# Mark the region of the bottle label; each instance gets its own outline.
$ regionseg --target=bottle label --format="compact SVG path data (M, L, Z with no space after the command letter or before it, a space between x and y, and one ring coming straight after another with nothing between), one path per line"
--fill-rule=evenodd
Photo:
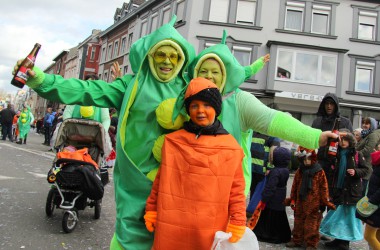
M16 75L17 79L25 84L29 77L27 74L27 70L28 70L26 67L22 66L19 69L19 70Z
M331 155L336 155L338 146L338 143L331 143L329 147L329 152L327 152Z

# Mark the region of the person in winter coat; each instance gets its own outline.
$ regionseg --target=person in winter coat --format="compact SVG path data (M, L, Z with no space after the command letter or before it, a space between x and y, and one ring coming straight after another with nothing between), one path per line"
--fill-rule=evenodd
M284 201L286 197L287 186L287 182L289 178L289 171L288 167L291 157L291 151L283 147L276 147L273 152L273 162L274 168L268 173L266 184L262 193L261 203L265 203L265 207L261 214L256 226L253 231L257 237L259 241L262 241L276 244L289 242L291 238L291 232L285 208Z
M363 221L366 225L365 224L364 238L369 244L372 249L380 249L380 209L377 209L373 214L367 217L363 217L356 212L356 217ZM380 151L376 151L371 154L372 165L373 167L373 172L370 178L368 188L367 196L370 203L375 205L380 206Z
M27 136L30 130L31 124L33 124L34 120L34 117L31 111L29 106L23 105L23 108L20 114L20 116L18 120L19 136L19 140L15 143L19 144L23 144L22 143L26 144Z
M380 140L380 131L377 127L377 122L374 118L370 117L364 117L362 123L362 128L361 135L362 139L356 144L356 150L362 154L369 165L371 164L371 153L373 153L377 144ZM363 196L365 195L367 184L368 186L368 181L372 173L372 168L371 166L370 170L367 175L362 178L363 184Z
M9 139L9 141L13 142L12 133L12 125L13 117L15 116L15 112L13 109L11 104L9 102L7 105L7 108L2 109L0 112L0 121L2 129L2 140L4 140L5 142L7 135Z
M193 46L185 40L174 27L176 20L175 16L171 21L133 43L130 50L129 59L133 73L118 78L110 84L102 80L95 80L65 79L58 75L45 74L36 66L29 73L28 85L44 98L66 104L77 104L83 106L112 107L117 108L119 115L119 124L116 142L116 160L113 174L116 205L116 218L115 233L112 239L110 249L150 249L153 241L153 235L146 230L143 218L146 200L150 193L153 181L146 176L152 171L158 168L159 162L154 158L152 149L158 137L173 130L165 129L159 125L156 109L168 99L176 98L180 92L187 84L185 73L189 63L195 55Z
M155 231L153 249L163 249L167 250L188 249L207 250L211 249L216 231L232 232L232 237L228 240L235 243L243 236L246 226L244 184L244 178L242 170L243 151L235 139L223 128L222 124L217 118L221 112L222 104L222 98L215 84L205 78L195 78L190 82L185 95L185 102L186 110L190 117L190 121L186 122L183 129L166 135L162 151L162 161L153 185L151 193L147 200L145 218L146 227L151 232Z
M190 65L188 71L190 78L203 77L213 82L218 86L223 98L223 108L219 119L230 134L233 135L242 147L245 153L245 158L243 164L243 168L246 184L245 194L248 194L251 184L251 167L252 159L250 150L252 139L252 132L255 131L271 136L280 138L291 141L309 148L316 148L320 146L325 145L329 136L337 137L329 132L323 132L318 129L314 129L302 123L296 119L283 112L272 109L268 107L249 92L238 89L241 84L262 69L265 64L269 59L269 55L260 58L251 65L243 67L237 60L226 44L227 33L224 31L221 43L207 48L200 52ZM184 89L181 95L177 100L176 109L173 114L174 119L178 113L187 114L183 108L183 101Z
M335 122L336 118L340 118L339 129L345 128L351 131L353 130L351 121L348 119L340 115L339 99L335 94L331 93L327 93L323 98L319 106L317 113L317 118L315 118L311 126L320 130L325 131L332 130ZM329 191L331 192L331 188L333 171L331 167L333 164L335 159L327 156L328 147L324 146L318 148L318 162L322 167L325 172L329 185Z
M299 147L296 154L301 161L299 169L296 171L291 191L290 198L285 199L285 205L290 205L294 212L294 222L293 239L285 245L289 248L301 247L305 243L308 250L312 250L316 249L320 239L319 230L323 212L326 208L326 206L330 209L335 209L334 204L329 201L329 196L326 176L322 168L317 162L317 151Z
M356 141L354 135L345 129L341 129L339 132L343 134L340 138L336 161L334 165L332 189L332 200L337 209L329 211L323 220L320 227L320 233L326 236L334 238L332 241L325 242L325 246L341 250L349 250L349 241L359 241L363 239L362 223L355 216L356 204L362 197L362 178L367 175L371 167L365 160L362 154L359 152L357 158L356 155L355 147ZM358 158L358 162L354 159Z

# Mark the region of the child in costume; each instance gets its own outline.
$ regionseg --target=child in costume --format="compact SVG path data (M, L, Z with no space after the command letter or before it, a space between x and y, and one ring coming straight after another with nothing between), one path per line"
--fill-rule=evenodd
M377 209L373 214L367 217L363 217L356 212L356 217L363 221L366 225L365 224L364 238L368 243L372 249L380 249L380 209ZM371 157L373 169L373 172L369 181L368 187L368 191L366 195L368 198L369 203L379 206L380 204L380 150L375 152L371 153Z
M145 219L147 229L155 234L153 249L163 249L167 250L188 249L207 250L211 249L216 231L232 232L231 242L237 242L244 234L246 221L245 210L244 179L242 169L242 162L244 154L241 148L234 138L223 127L220 121L215 118L221 113L222 98L215 84L205 78L195 78L190 82L185 95L185 102L186 110L190 117L190 121L186 122L183 129L166 135L162 151L162 162L152 188L151 194L147 200Z
M34 117L31 111L29 106L23 105L23 108L20 114L17 125L18 125L19 133L19 140L15 143L19 144L23 144L22 143L26 144L26 139L31 127L31 125L34 121Z
M361 221L355 217L356 204L362 197L362 178L368 175L371 167L360 152L358 154L358 163L355 159L356 152L355 148L356 140L353 134L348 129L341 129L340 132L342 135L340 138L336 162L334 165L333 174L332 191L330 192L332 195L332 201L338 209L329 211L322 221L320 229L320 233L326 236L334 238L334 240L325 243L326 246L341 250L349 250L349 241L359 241L363 239L363 230Z
M16 141L17 141L19 134L18 123L17 125L21 112L19 111L18 110L16 114L13 118L12 127L13 131L12 132L13 136L13 140Z
M289 242L291 238L291 232L285 208L284 201L286 197L287 187L287 182L289 178L289 171L288 167L291 157L291 151L283 147L276 147L273 152L273 162L274 168L269 173L266 178L267 178L266 184L262 193L261 203L266 205L262 211L259 219L253 231L257 237L259 241L262 241L276 244Z
M290 198L285 199L285 205L290 205L294 212L294 220L293 239L285 245L289 248L301 247L305 242L307 250L311 250L316 249L320 239L319 229L322 218L322 214L326 206L330 209L335 209L335 206L329 200L328 186L326 176L320 165L317 162L317 155L316 151L299 147L296 154L301 161L299 169L296 171L291 191Z

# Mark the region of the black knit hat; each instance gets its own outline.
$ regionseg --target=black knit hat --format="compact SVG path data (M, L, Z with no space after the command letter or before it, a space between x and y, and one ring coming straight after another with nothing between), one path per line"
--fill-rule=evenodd
M189 115L189 106L192 100L200 100L208 103L214 108L216 113L216 118L220 115L222 107L222 98L220 93L218 89L216 88L207 88L185 99L185 103L186 111Z

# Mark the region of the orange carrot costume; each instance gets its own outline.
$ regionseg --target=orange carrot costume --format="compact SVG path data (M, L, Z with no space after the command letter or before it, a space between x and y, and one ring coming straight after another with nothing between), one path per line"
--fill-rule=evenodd
M153 222L153 228L146 227L155 233L154 238L153 249L169 250L186 249L210 250L216 231L232 231L236 228L245 230L246 219L245 208L245 197L244 193L245 185L242 167L243 151L237 142L223 127L217 119L211 126L201 128L197 134L191 129L197 126L184 123L186 128L166 135L162 151L162 161L146 205L146 214L145 219ZM209 133L203 132L211 127L215 128L215 133ZM216 110L217 116L220 112L220 108ZM214 102L209 100L213 107Z

